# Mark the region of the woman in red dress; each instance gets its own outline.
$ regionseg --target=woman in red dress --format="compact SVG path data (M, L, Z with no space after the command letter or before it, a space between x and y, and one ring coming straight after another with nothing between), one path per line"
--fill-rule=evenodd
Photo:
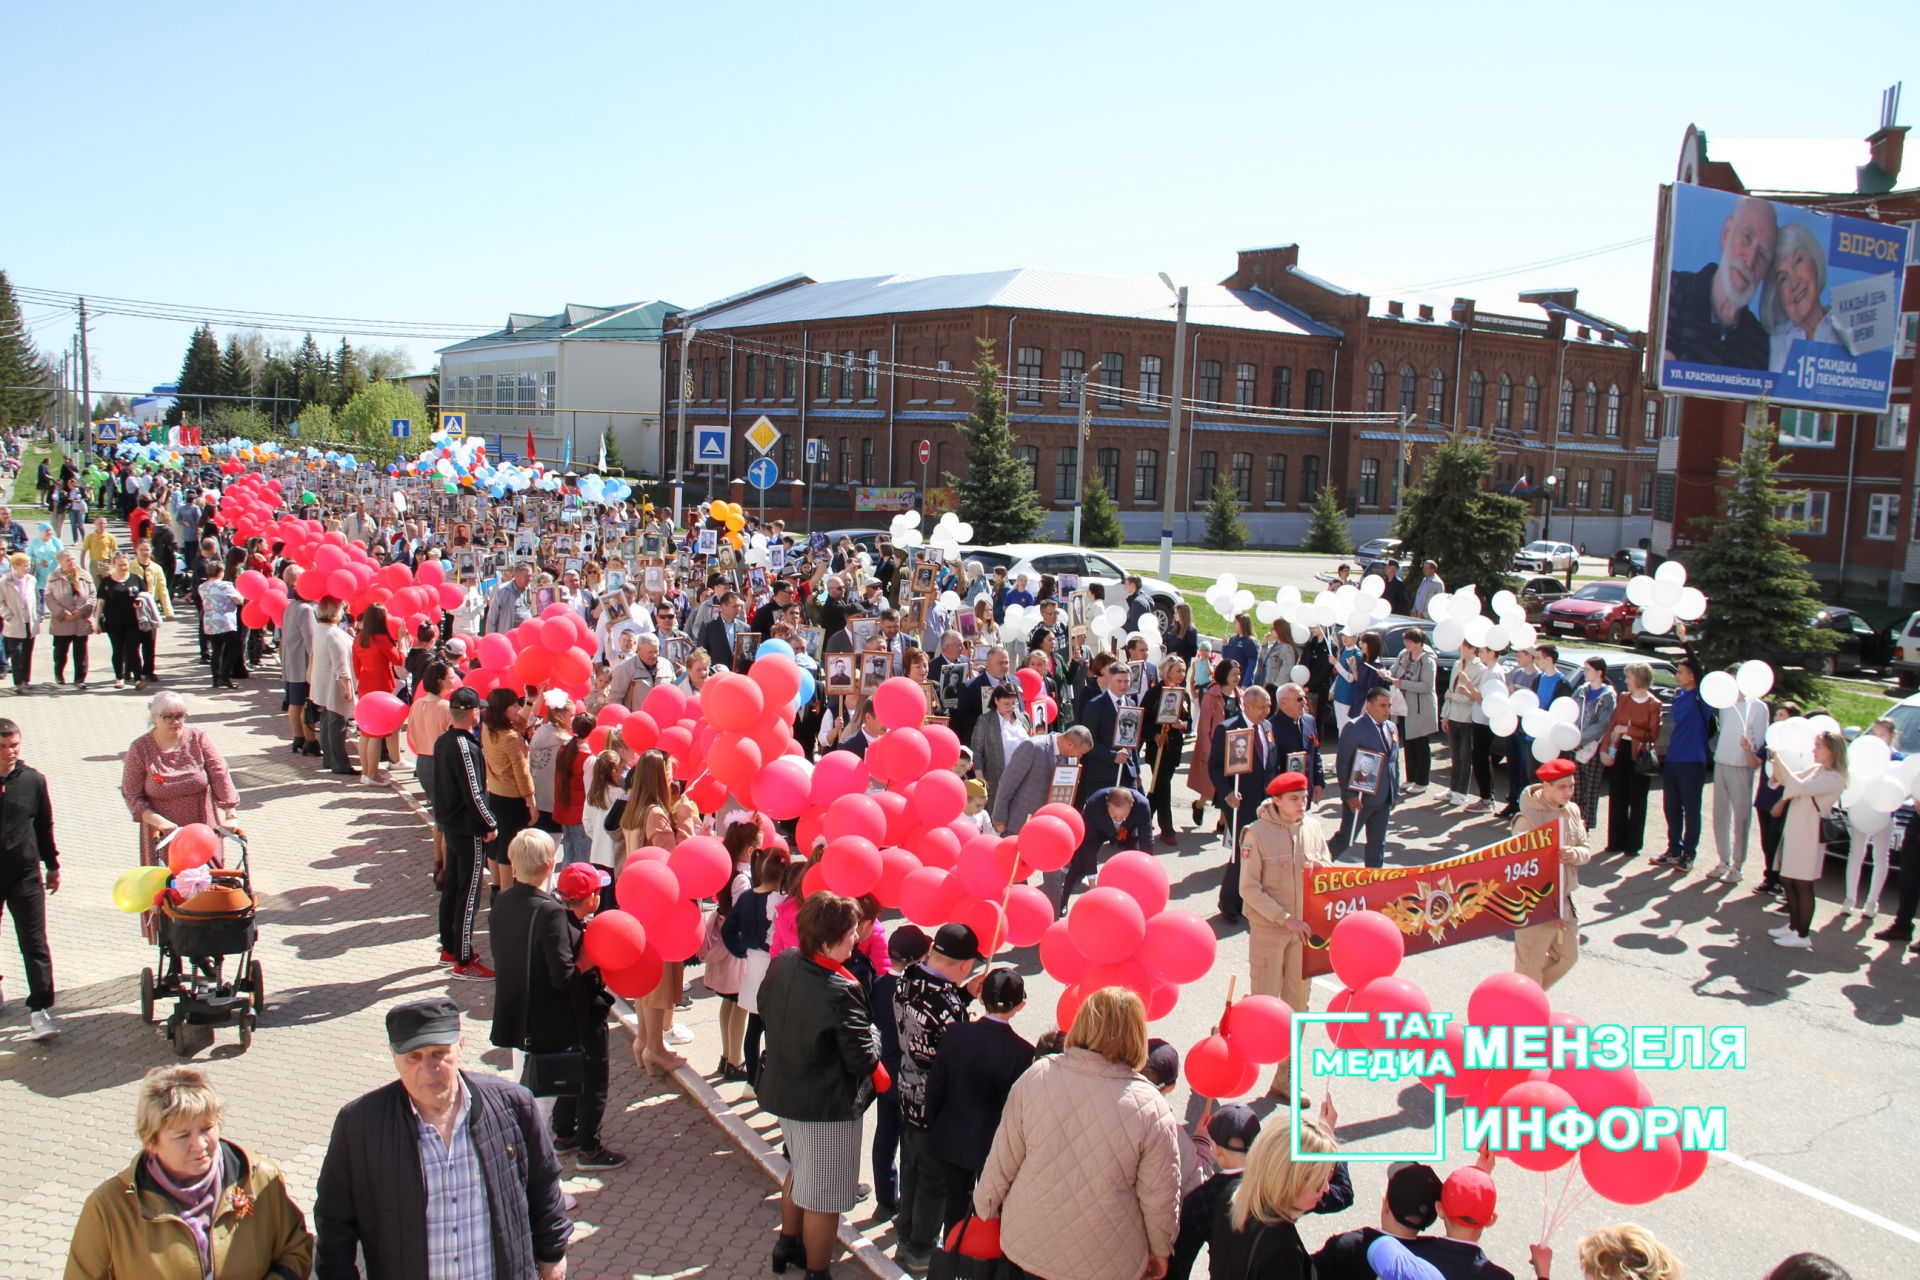
M374 692L394 693L397 686L397 673L403 666L404 656L396 645L390 632L387 614L382 605L369 605L360 618L351 654L356 700ZM361 732L359 742L362 780L389 782L389 774L379 768L379 745L385 741L389 760L400 760L400 732L396 730L384 739Z

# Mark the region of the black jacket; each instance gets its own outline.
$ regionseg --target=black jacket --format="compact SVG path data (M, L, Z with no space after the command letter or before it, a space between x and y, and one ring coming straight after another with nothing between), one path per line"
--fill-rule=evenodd
M1247 773L1231 776L1225 774L1227 733L1251 727L1243 714L1224 721L1214 730L1208 767L1216 801L1223 809L1226 796L1237 793L1241 797L1239 823L1243 827L1252 821L1258 805L1266 798L1266 786L1284 770L1285 757L1278 748L1270 722L1264 720L1256 727L1252 767Z
M489 930L497 975L491 1041L498 1047L538 1053L564 1052L579 1047L572 1001L576 976L574 943L566 906L545 891L517 882L500 893L491 908Z
M732 645L728 638L724 621L717 614L702 627L697 641L708 653L713 669L729 671L734 670ZM735 625L740 632L748 630L744 619Z
M349 1102L337 1116L317 1186L314 1215L317 1238L313 1280L359 1280L355 1249L364 1250L367 1280L415 1280L427 1274L425 1185L419 1156L417 1118L402 1084L398 1080ZM572 1226L563 1207L560 1166L533 1096L516 1084L495 1077L463 1072L469 1100L468 1128L486 1184L493 1235L494 1280L536 1280L536 1263L564 1258Z
M1010 1090L1034 1059L1034 1047L1005 1022L985 1017L950 1028L941 1039L928 1086L926 1109L932 1154L949 1163L977 1173L984 1166Z
M485 783L486 771L482 748L469 731L450 729L440 735L434 747L435 794L433 800L436 821L443 833L460 838L482 838L498 826L489 805Z
M1221 1195L1215 1203L1213 1227L1209 1243L1209 1275L1212 1280L1314 1280L1313 1264L1294 1223L1287 1222L1265 1225L1250 1217L1244 1232L1231 1229L1231 1194Z
M803 955L798 949L786 950L772 960L757 996L766 1031L757 1096L762 1107L775 1116L802 1121L834 1121L855 1119L865 1102L861 1095L880 1056L880 1041L865 997L856 980Z
M44 776L24 763L16 763L13 771L0 780L0 883L11 883L39 873L40 863L50 870L58 870L59 857L55 841L50 799Z

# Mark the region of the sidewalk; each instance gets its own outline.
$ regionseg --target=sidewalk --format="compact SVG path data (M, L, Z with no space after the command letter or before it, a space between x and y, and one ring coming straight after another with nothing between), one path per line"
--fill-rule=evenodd
M241 1052L232 1028L196 1045L190 1060L207 1065L228 1106L226 1137L282 1165L295 1200L309 1211L333 1116L345 1101L394 1078L381 1022L388 1006L427 994L451 994L468 1014L468 1066L505 1071L508 1054L487 1044L491 985L449 981L436 963L430 836L395 790L320 775L314 760L289 754L275 659L237 691L212 693L197 658L192 613L163 630L159 667L164 685L187 696L193 724L207 730L226 756L243 798L241 821L250 839L268 1005L250 1051ZM137 1080L148 1070L177 1060L159 1031L139 1019L139 973L154 961L133 919L112 907L110 886L135 860L135 832L119 792L122 752L146 727L146 693L113 690L104 636L93 638L90 689L53 691L47 642L34 657L41 689L27 698L0 692L0 713L21 724L26 760L49 775L65 881L48 906L63 1035L47 1045L27 1040L24 983L10 929L0 929L0 962L9 1003L0 1017L0 1235L9 1245L5 1274L13 1280L59 1277L79 1208L95 1185L125 1168L138 1149L132 1131ZM631 1158L628 1168L565 1183L577 1200L571 1277L752 1276L762 1270L778 1221L777 1190L729 1131L715 1125L686 1092L638 1072L616 1031L606 1142ZM712 1057L716 1038L706 1034L689 1051Z

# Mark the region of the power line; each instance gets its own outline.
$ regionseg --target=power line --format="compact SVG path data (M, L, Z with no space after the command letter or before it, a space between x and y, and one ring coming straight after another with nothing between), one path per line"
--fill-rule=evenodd
M253 328L287 332L309 331L418 340L462 340L494 331L490 326L434 322L386 320L197 306L69 292L26 286L15 287L23 299L76 311L83 295L96 313L198 324L217 323L228 328Z
M1395 286L1388 292L1411 292L1473 284L1584 260L1651 242L1654 236L1646 235L1546 259L1464 276Z

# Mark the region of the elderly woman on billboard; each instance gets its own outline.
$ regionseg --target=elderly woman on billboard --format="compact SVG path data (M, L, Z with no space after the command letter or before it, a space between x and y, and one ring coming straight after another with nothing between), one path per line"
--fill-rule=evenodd
M1827 284L1826 253L1812 230L1803 223L1788 222L1780 227L1773 270L1759 309L1761 319L1771 334L1771 369L1783 371L1795 341L1829 343L1847 349L1846 339L1832 326L1827 305L1821 300Z

